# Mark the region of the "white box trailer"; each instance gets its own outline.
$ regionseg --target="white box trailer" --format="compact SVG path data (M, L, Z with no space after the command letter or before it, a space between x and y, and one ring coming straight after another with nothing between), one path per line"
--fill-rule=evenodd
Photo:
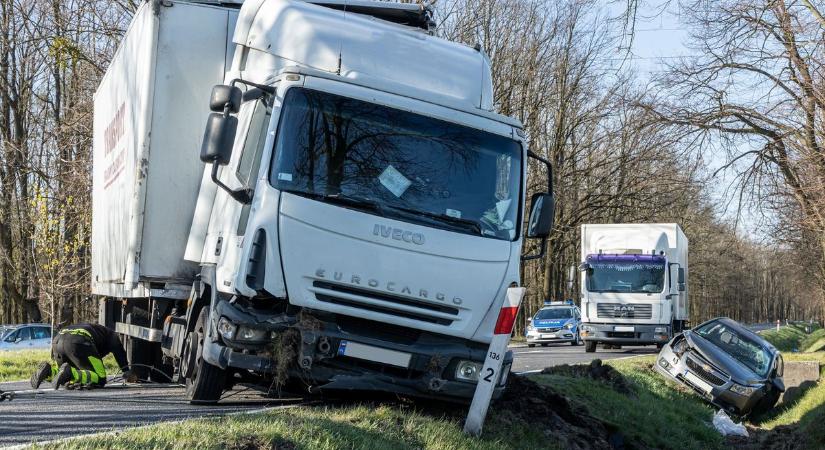
M688 239L679 224L660 224L586 224L581 226L581 254L582 336L588 352L594 351L598 343L609 345L661 345L675 333L685 328L689 318L688 283Z
M203 165L197 158L209 109L208 92L214 85L222 82L231 62L233 47L231 41L238 13L237 8L175 1L161 8L159 2L146 2L138 10L95 95L93 142L92 294L111 297L145 298L154 287L157 294L175 297L188 292L199 265L183 259L203 174Z

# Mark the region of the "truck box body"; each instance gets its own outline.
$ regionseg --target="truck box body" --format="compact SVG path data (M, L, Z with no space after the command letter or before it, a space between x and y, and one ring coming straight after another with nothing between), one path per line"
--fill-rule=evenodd
M678 224L584 224L581 229L581 261L590 268L583 271L581 279L582 305L582 319L584 324L590 324L591 333L590 340L594 339L593 332L602 337L599 342L629 338L622 343L630 343L641 338L652 339L657 336L671 335L672 327L681 328L690 315L686 282L682 291L679 285L680 272L687 281L688 265L688 239ZM634 286L639 277L649 277L648 281L640 281ZM600 277L602 281L594 282L590 277ZM598 267L604 268L604 272L599 272ZM582 336L587 341L589 336Z
M92 294L126 297L144 297L147 281L190 283L199 266L183 259L203 172L203 165L197 158L208 111L208 93L212 86L222 82L232 55L231 37L237 17L236 9L174 1L172 7L157 7L155 2L146 2L137 12L96 94L94 105L92 279Z

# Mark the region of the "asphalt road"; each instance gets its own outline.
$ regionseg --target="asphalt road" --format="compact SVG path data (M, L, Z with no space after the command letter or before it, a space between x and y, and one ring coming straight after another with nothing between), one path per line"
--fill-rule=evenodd
M86 391L72 391L44 389L35 394L27 383L0 383L0 390L20 392L13 401L0 402L0 446L10 446L37 441L41 442L84 434L88 434L153 423L252 411L268 407L276 407L298 403L301 399L267 399L256 392L242 387L224 394L224 399L216 406L192 406L184 399L184 388L176 385L125 386L110 384L103 389Z
M655 346L643 346L639 347L629 346L624 346L620 349L604 350L600 345L595 353L586 353L584 346L575 346L566 343L562 344L552 344L547 347L538 346L530 348L523 344L510 346L514 354L514 361L512 371L517 373L522 372L538 371L546 367L564 364L586 364L596 358L606 360L656 354L657 350Z
M108 431L147 424L253 411L265 408L299 404L303 399L269 399L252 390L242 387L224 394L224 399L216 406L195 406L188 404L184 397L184 388L176 385L125 386L111 382L105 389L85 391L72 391L44 389L33 392L27 382L0 383L0 391L19 391L16 399L0 403L0 446L11 446L30 443L34 441L42 442L74 436ZM514 372L538 370L551 365L564 364L586 363L595 358L610 359L654 353L655 347L629 347L619 350L600 350L595 353L585 353L584 346L573 347L569 345L530 348L516 345L512 349L514 353Z

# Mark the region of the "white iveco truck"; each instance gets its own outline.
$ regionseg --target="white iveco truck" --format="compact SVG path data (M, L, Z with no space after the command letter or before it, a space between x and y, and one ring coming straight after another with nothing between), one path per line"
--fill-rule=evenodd
M587 352L595 352L598 342L610 346L655 344L660 347L674 334L685 329L689 316L687 283L688 269L688 241L682 229L676 224L586 224L581 227L581 307L582 313L581 336L585 343Z
M494 113L490 62L482 51L435 37L430 9L419 5L357 0L196 2L146 1L137 12L95 96L92 291L100 298L100 321L123 335L131 361L171 374L185 381L190 400L201 403L216 402L224 389L241 380L271 384L283 379L309 390L383 390L401 394L462 400L471 397L507 288L518 283L524 238L547 239L553 216L552 187L531 199L530 218L522 231L528 157L538 158L528 151L520 122Z

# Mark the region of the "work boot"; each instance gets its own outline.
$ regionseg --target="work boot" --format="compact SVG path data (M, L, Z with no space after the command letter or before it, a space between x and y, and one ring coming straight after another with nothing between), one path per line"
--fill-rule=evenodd
M67 363L63 363L60 367L54 380L54 389L57 390L62 386L67 384L71 382L73 378L71 366Z
M52 370L51 364L48 362L41 362L38 366L36 370L31 377L30 382L33 389L38 389L41 384L51 378Z

